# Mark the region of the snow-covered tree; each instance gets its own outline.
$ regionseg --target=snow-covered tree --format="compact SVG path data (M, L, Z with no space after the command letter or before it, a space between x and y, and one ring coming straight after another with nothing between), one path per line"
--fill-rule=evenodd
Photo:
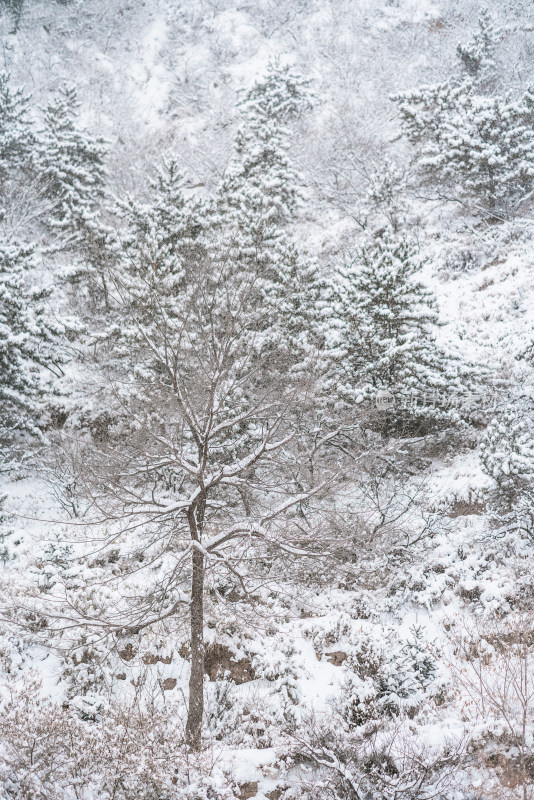
M122 249L141 264L167 264L163 269L172 272L181 272L180 263L194 256L197 252L201 236L207 225L208 211L202 201L192 196L188 197L183 175L175 158L168 158L162 163L150 185L150 200L142 204L132 199L122 205L120 212L126 226L121 238Z
M367 221L372 214L380 214L395 233L400 230L405 219L407 202L406 189L407 180L405 171L387 158L380 166L375 166L368 176L366 190L362 205L362 210Z
M115 230L103 221L102 216L96 215L76 218L75 247L70 248L68 265L62 272L62 276L74 289L72 296L77 309L82 316L92 320L93 326L103 313L109 310L109 290L106 277L109 270L117 261L117 238Z
M15 173L28 167L28 163L34 149L36 140L29 108L30 97L21 89L11 89L10 75L4 71L0 74L0 177L4 180Z
M268 66L264 76L256 81L245 94L238 107L242 122L238 130L235 143L235 156L218 191L218 204L226 213L230 208L235 212L241 231L244 235L248 233L254 243L264 241L266 247L274 244L281 227L292 219L298 199L301 180L290 161L288 153L291 141L290 126L313 104L313 96L309 86L310 82L289 66L281 66L279 61L271 61Z
M66 243L75 242L79 237L79 229L96 226L95 214L104 195L106 143L103 138L93 136L80 126L78 117L80 105L75 88L64 85L44 110L44 127L40 135L38 163L44 193L49 205L49 222L51 227L65 238Z
M12 443L23 431L38 434L40 426L38 397L43 391L43 372L54 375L59 374L62 360L59 344L61 328L47 313L45 301L51 291L32 286L30 280L34 251L30 246L4 240L0 244L0 447Z
M306 347L306 341L312 333L317 344L320 337L319 326L314 326L321 294L321 283L316 265L299 254L288 232L288 224L293 221L301 189L302 180L292 165L288 154L292 138L292 125L315 103L309 80L289 66L283 66L276 60L270 62L265 73L245 94L238 107L242 122L237 132L234 159L218 190L212 218L212 226L218 233L224 255L231 258L244 280L253 278L255 299L258 309L263 308L265 332L265 351L259 355L268 369L268 348L284 346L289 354L297 348L302 355Z
M404 130L410 142L418 147L418 163L424 176L455 196L472 201L492 212L499 213L513 210L534 189L534 135L531 124L532 108L530 92L517 99L512 97L487 97L475 94L473 83L467 80L459 84L450 81L443 84L406 92L396 96Z
M457 48L457 54L463 68L467 74L476 81L478 85L482 87L491 82L493 72L495 68L494 53L498 40L499 32L487 8L483 8L479 14L478 29L466 44L459 44Z
M482 468L489 476L494 479L501 495L512 499L529 487L534 487L534 452L532 414L529 403L523 404L515 402L508 405L504 412L493 420L486 430L480 447Z
M85 286L91 298L91 313L102 306L109 312L112 307L109 295L108 276L120 260L128 260L143 277L139 285L145 291L149 273L151 287L162 297L167 294L173 299L184 278L184 260L195 255L200 235L206 225L207 211L203 202L187 196L183 177L174 158L170 158L163 161L149 187L149 200L143 202L130 198L113 209L122 226L118 232L95 217L79 220L75 261L67 274L71 282Z
M4 567L16 557L13 547L11 546L13 543L11 538L13 534L12 524L12 520L10 517L3 509L3 507L8 495L0 496L0 564Z
M530 91L518 96L509 93L505 95L489 95L485 93L493 66L492 55L497 39L497 33L487 11L482 11L479 22L479 30L468 45L458 47L458 54L465 73L439 84L419 87L393 96L399 110L402 128L409 141L418 148L417 160L423 176L439 189L440 194L471 202L494 214L511 213L534 190L534 133L532 127L532 99Z
M108 399L122 423L123 436L113 441L114 458L106 448L97 448L89 458L94 475L106 490L105 512L115 518L116 511L131 532L130 553L139 549L159 560L158 589L143 599L143 626L178 611L184 602L191 609L191 665L188 743L199 747L203 710L203 603L206 565L213 562L243 581L248 577L237 570L246 551L249 559L257 548L291 547L290 539L303 533L293 522L297 509L317 491L311 474L289 454L300 434L298 426L313 403L313 336L308 336L319 286L316 267L303 261L284 228L294 210L297 176L289 167L286 156L289 133L282 125L297 114L303 82L288 69L272 66L265 80L255 85L245 99L245 119L237 138L236 161L210 209L187 195L175 160L165 163L153 183L148 203L127 202L122 209L125 226L118 263L108 270L112 309L117 317L104 338ZM126 613L130 617L140 612L131 607ZM143 537L137 534L142 519Z
M306 465L298 463L293 450L303 431L306 415L313 407L313 337L306 334L311 315L310 285L318 285L315 266L302 263L296 248L278 227L284 218L278 213L268 217L268 238L261 228L261 210L219 202L210 214L196 198L188 198L175 163L171 160L159 171L147 204L127 203L123 210L126 226L118 262L109 272L112 311L116 320L103 336L102 367L106 376L105 391L122 428L108 446L95 447L84 460L104 493L98 504L110 519L121 519L129 532L127 565L136 551L158 566L157 586L142 599L142 611L133 604L124 614L142 627L188 607L191 620L191 674L187 742L199 748L203 710L203 606L207 564L228 571L244 585L249 571L240 566L245 554L252 564L257 549L291 547L292 538L308 540L296 510L319 490ZM311 516L309 545L313 545Z
M310 81L288 66L281 66L279 61L271 61L265 73L245 94L238 106L242 121L236 136L236 156L222 189L230 204L239 202L239 192L245 189L257 189L256 200L261 208L266 203L271 213L275 214L278 222L287 222L290 218L297 200L300 182L287 154L291 140L290 126L295 123L304 112L312 107L315 98L310 88Z
M13 20L13 33L16 33L18 31L22 15L23 8L25 0L3 0L3 5L11 15Z
M426 421L426 424L442 424L457 419L457 411L452 402L467 388L461 377L461 367L458 358L443 351L436 342L435 333L438 317L435 297L425 286L420 277L422 260L415 245L405 236L397 236L386 230L359 250L354 261L339 271L332 287L332 324L335 334L332 343L333 368L332 390L350 404L366 399L379 406L369 414L376 421L376 413L385 424L399 429ZM383 412L379 411L382 395L386 400Z
M247 578L247 570L239 567L244 556L253 560L256 547L289 547L293 536L306 539L296 509L317 491L304 467L296 467L291 453L297 409L307 409L312 375L303 375L299 385L287 378L299 366L284 347L277 347L276 336L269 342L267 371L259 369L258 354L264 349L267 332L264 310L257 307L254 275L234 274L231 258L221 259L220 242L211 249L208 237L202 256L184 262L180 273L169 272L165 280L154 280L154 272L125 264L115 284L120 323L111 330L106 375L124 423L124 437L85 455L100 488L98 505L107 509L110 520L120 518L131 532L125 566L141 550L147 564L159 563L157 587L143 599L143 618L134 603L120 625L131 627L127 617L138 619L135 627L147 625L184 608L191 609L191 671L188 740L193 747L199 747L203 707L203 604L206 563Z

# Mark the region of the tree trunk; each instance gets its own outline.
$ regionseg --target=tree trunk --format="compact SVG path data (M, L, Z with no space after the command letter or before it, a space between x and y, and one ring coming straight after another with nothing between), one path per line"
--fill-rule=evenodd
M203 684L204 680L203 596L204 592L204 555L194 548L192 558L192 571L190 623L191 668L189 684L189 703L186 727L186 743L194 750L199 750L201 746L202 723L204 704Z

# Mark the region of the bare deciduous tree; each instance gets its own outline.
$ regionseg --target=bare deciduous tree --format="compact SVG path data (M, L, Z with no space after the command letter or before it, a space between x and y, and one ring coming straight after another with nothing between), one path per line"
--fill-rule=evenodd
M193 247L177 269L173 260L166 271L148 246L141 261L130 262L109 276L118 323L109 330L98 358L106 380L102 393L111 425L99 442L79 443L76 470L90 503L88 521L108 526L101 547L121 546L119 580L143 569L158 578L142 594L127 601L125 615L119 610L106 622L117 630L137 631L189 606L191 665L186 740L193 749L201 747L204 659L204 602L206 570L227 570L246 594L246 582L261 551L271 548L296 553L321 550L316 538L317 516L302 509L327 488L331 472L317 469L322 444L331 438L314 419L314 355L301 336L300 348L286 338L280 303L288 298L266 293L266 277L235 264L235 242L217 240ZM313 459L299 462L304 437L310 437ZM85 615L84 624L97 623Z

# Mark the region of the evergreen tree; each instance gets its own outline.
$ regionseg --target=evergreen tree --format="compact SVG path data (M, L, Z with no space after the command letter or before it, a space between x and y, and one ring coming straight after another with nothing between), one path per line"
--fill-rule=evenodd
M332 354L335 365L332 380L332 392L337 393L349 404L366 399L373 404L386 397L386 414L376 409L369 414L372 421L381 420L386 425L400 429L422 423L431 425L449 423L458 419L457 407L450 407L454 396L456 406L458 398L467 388L461 377L460 363L457 358L447 354L437 345L434 332L439 320L435 298L420 280L419 274L422 263L416 248L408 238L385 231L360 249L354 262L339 272L332 288L332 327L336 332L332 344Z
M424 86L395 95L391 97L398 105L403 131L411 144L423 149L433 143L436 148L441 142L441 138L449 120L459 113L467 103L467 98L471 93L471 82L459 82L451 79L440 84Z
M7 495L4 495L0 497L0 564L3 568L11 561L17 557L12 546L16 543L9 537L12 537L14 532L12 526L12 518L5 512L3 508Z
M10 86L10 75L5 71L0 73L0 178L5 181L9 177L15 175L22 170L27 169L35 146L35 135L29 111L29 105L30 97L20 89L13 90Z
M279 61L271 61L264 74L245 94L238 106L242 119L236 138L234 159L219 189L212 219L213 230L219 234L222 257L233 259L236 273L253 278L257 308L263 310L263 324L258 317L257 325L265 329L262 347L257 356L266 359L271 348L284 346L289 354L297 347L302 357L312 337L317 344L320 338L319 327L313 328L322 289L316 265L300 256L288 232L288 225L293 220L300 194L301 179L292 165L288 155L292 136L291 126L315 103L309 81L289 66L281 66Z
M529 197L534 187L534 132L532 124L532 98L530 90L521 96L487 96L482 93L487 86L492 54L498 36L486 11L482 12L479 22L480 30L469 44L457 49L465 74L439 84L396 94L392 99L397 103L404 132L409 140L418 150L418 163L424 176L431 182L452 192L454 197L472 201L495 215L513 212L523 199Z
M144 203L132 198L117 204L113 211L123 224L119 235L97 218L79 220L76 253L77 262L70 270L68 276L72 282L85 284L91 297L91 313L102 306L109 312L113 307L108 280L110 274L127 274L134 268L144 293L147 282L163 296L173 297L173 293L179 291L185 276L184 261L195 256L200 245L200 235L206 226L208 210L199 198L187 199L183 176L175 159L170 158L163 161L149 187L149 199ZM128 265L125 272L121 270L120 263Z
M29 285L29 274L34 265L34 251L32 247L3 240L0 244L0 447L12 443L20 432L39 433L39 411L38 398L44 391L43 370L53 374L59 374L62 358L59 349L60 326L47 318L45 301L51 292L47 289L38 289Z
M486 430L480 447L482 468L495 482L500 496L504 499L512 500L529 487L534 487L534 447L531 402L526 404L510 403L501 415L493 420Z
M407 204L406 189L406 172L387 158L378 166L374 166L367 178L366 192L361 207L368 224L368 217L372 214L381 214L383 223L384 216L394 233L398 231L405 220Z
M14 27L12 33L17 33L19 27L25 0L2 0L1 5L11 14L13 21Z
M282 67L278 61L271 61L268 66L265 75L256 81L246 93L238 106L242 121L237 133L235 145L235 157L219 190L219 204L226 208L234 209L236 213L268 238L271 225L279 226L291 220L297 202L301 180L291 164L288 156L291 134L289 126L297 120L303 112L312 107L313 97L309 87L309 81L288 66Z
M228 205L242 212L261 216L263 224L268 226L271 219L278 225L288 222L291 218L298 198L298 187L302 183L287 157L291 136L289 126L297 120L303 112L312 106L313 96L310 90L310 82L289 66L282 67L278 61L271 61L268 66L264 76L256 81L237 106L243 120L236 137L236 157L220 190L220 194Z
M151 192L149 202L141 203L130 200L118 210L126 224L118 248L118 268L115 274L115 289L118 294L126 292L129 299L131 313L135 313L137 320L154 332L162 325L168 325L168 335L175 324L180 328L182 308L181 301L187 302L190 281L197 281L200 277L195 272L204 256L205 248L204 237L208 224L205 205L196 198L187 198L183 178L174 159L169 159L162 164L150 186ZM151 308L160 307L161 316L151 320Z
M43 190L49 203L49 225L56 231L61 234L68 245L80 239L80 231L98 227L96 212L104 194L106 145L102 138L94 137L78 125L78 113L80 105L77 99L76 89L64 85L44 111L44 125L39 144L39 166L43 183Z
M520 535L534 540L534 459L532 402L530 397L520 397L509 403L500 414L493 419L484 433L480 446L480 461L482 469L493 480L493 487L489 495L488 511L492 524L493 534L499 537Z
M478 21L478 29L466 45L458 44L457 49L457 54L463 69L481 87L487 86L491 81L495 67L494 53L498 40L498 33L488 9L484 8L480 13Z
M126 229L122 237L121 245L124 251L141 262L145 260L144 251L149 261L154 261L154 248L158 249L162 258L173 259L177 262L195 256L199 238L206 225L207 210L204 203L197 198L188 198L183 176L175 159L169 158L164 161L150 185L150 201L145 203L140 203L131 199L121 206L120 212L126 224Z
M500 213L511 210L534 189L534 134L531 123L532 111L531 94L527 93L517 100L510 96L492 98L475 95L472 83L467 81L457 86L450 82L434 87L427 87L397 96L402 123L409 140L419 148L419 165L428 179L446 186L463 198L475 200L491 212Z
M117 262L118 247L116 233L110 226L105 224L99 214L88 217L78 217L76 221L75 246L71 248L69 255L69 264L62 274L63 278L75 287L74 301L79 312L83 317L88 316L94 322L100 313L109 311L110 307L109 289L107 276ZM71 239L71 245L75 242Z

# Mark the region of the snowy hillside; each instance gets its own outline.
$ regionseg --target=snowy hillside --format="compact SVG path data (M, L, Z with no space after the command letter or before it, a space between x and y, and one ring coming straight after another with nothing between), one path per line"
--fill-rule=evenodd
M2 0L0 9L0 800L483 800L534 797L534 9L530 0L252 0L238 4L225 0Z

